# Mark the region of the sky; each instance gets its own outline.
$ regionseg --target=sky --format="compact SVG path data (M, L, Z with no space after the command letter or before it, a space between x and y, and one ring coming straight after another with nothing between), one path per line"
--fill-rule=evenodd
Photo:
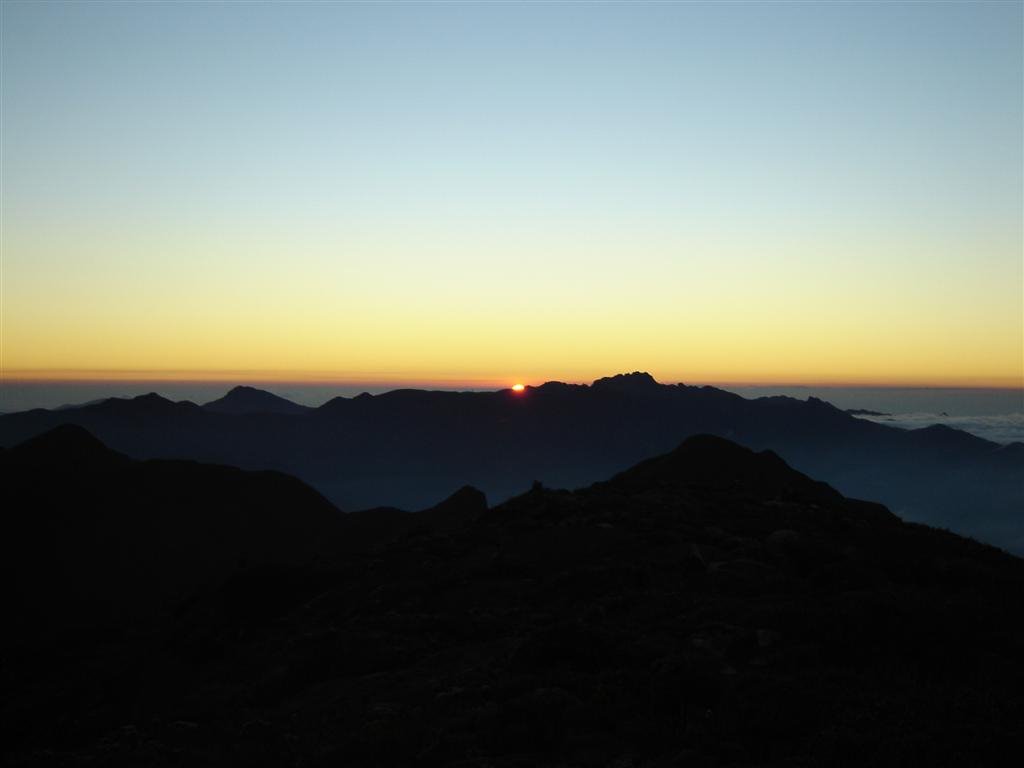
M363 381L477 386L550 380L585 381L621 370L649 370L663 381L1017 387L1024 385L1024 6L1020 3L143 3L5 3L0 4L0 274L3 378Z

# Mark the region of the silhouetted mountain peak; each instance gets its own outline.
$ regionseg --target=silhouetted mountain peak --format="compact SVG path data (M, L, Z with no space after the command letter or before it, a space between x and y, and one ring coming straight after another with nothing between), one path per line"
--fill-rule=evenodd
M469 485L465 485L449 497L434 507L431 511L456 511L478 513L487 511L488 507L486 495L478 489Z
M755 449L772 448L796 469L824 480L845 493L883 502L910 519L939 524L1024 552L1018 510L1024 507L1024 450L1000 450L997 444L948 428L907 430L854 417L819 399L772 397L751 399L712 387L659 384L647 373L634 372L601 379L589 385L548 382L519 396L507 390L472 392L401 390L378 395L336 399L294 416L274 410L302 408L247 386L230 392L225 402L244 401L235 413L217 413L217 407L170 401L155 395L106 402L65 411L39 410L0 416L0 445L10 447L65 422L80 424L105 443L133 458L195 458L254 469L289 469L345 510L387 506L404 509L426 509L470 478L494 503L507 499L539 480L549 487L581 487L678 446L684 437L705 433L719 435Z
M586 385L578 384L570 384L559 381L553 380L544 383L534 388L537 392L554 393L562 393L571 394L587 388Z
M223 398L207 403L203 407L208 410L223 413L245 414L250 413L272 413L295 414L305 412L307 408L272 393L250 386L241 385L233 387Z
M139 404L148 405L156 405L173 404L173 402L155 392L150 392L148 393L131 398L131 401ZM116 398L111 398L111 400L116 400Z
M70 410L98 405L110 400L120 400L125 398L99 398L80 403L66 403L49 410L58 411Z
M354 398L350 399L343 396L334 396L315 409L317 412L329 414L345 408L351 403L358 399L362 401L366 399L362 398Z
M806 399L808 404L817 408L840 413L846 413L831 403L814 396L810 396Z
M435 506L420 513L414 513L411 517L419 523L424 524L436 531L443 531L455 526L461 526L477 518L488 510L488 504L485 494L474 487L466 485Z
M73 424L64 424L30 439L13 449L12 456L35 465L49 464L57 464L79 468L105 463L124 461L125 457L111 450L84 428Z
M657 391L662 387L649 373L636 371L631 373L618 374L610 377L606 377L595 380L591 386L594 390L627 392L634 393L644 393Z
M155 415L178 414L183 408L195 409L199 408L196 404L188 401L175 402L154 392L129 398L110 398L103 401L94 406L87 406L71 411L88 414L94 408L109 414Z
M772 450L756 452L720 437L703 434L688 438L670 453L643 462L613 478L611 482L619 486L668 487L693 484L721 486L741 485L767 495L797 496L803 500L838 499L841 495L826 484L814 480L793 469Z
M704 478L722 473L732 474L770 460L776 470L780 464L785 467L784 462L769 451L757 453L724 438L708 434L699 434L685 439L678 447L666 454L641 462L636 466L617 475L615 479L675 480L680 478L691 479Z

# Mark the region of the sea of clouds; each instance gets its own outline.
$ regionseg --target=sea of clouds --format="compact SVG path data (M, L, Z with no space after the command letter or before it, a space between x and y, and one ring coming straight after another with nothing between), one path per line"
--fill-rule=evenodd
M995 415L955 416L932 413L897 413L889 415L859 417L879 423L909 429L923 428L936 424L941 424L962 430L992 441L1001 443L1024 442L1024 413L1012 413Z

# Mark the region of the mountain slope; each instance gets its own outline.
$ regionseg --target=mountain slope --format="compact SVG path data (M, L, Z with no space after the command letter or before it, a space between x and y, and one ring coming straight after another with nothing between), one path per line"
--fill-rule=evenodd
M11 765L127 765L576 766L755 765L759 766L1014 765L1024 743L1024 561L954 535L901 522L880 505L854 501L790 468L775 454L753 452L718 438L699 435L663 455L580 491L534 489L490 510L471 488L426 513L403 515L395 529L378 531L312 564L276 563L234 570L227 579L213 579L160 623L144 625L128 616L129 630L94 643L74 632L59 632L46 644L4 645L2 733ZM33 518L50 503L29 495L10 514ZM68 495L82 495L82 479L58 469ZM104 513L103 498L77 512L87 520ZM262 494L262 476L237 472L240 481ZM127 461L108 455L116 473Z
M222 413L246 414L263 413L271 413L295 415L307 412L311 409L266 391L247 386L236 386L223 397L208 403L202 406L205 410Z
M581 487L674 447L688 434L713 433L756 449L770 449L798 469L833 485L843 493L884 502L903 518L945 526L1024 553L1024 452L947 429L903 430L858 419L822 401L774 397L750 400L716 388L658 384L647 374L635 373L599 380L589 387L552 382L517 393L511 391L458 393L400 390L376 396L337 398L304 415L261 413L230 415L150 396L61 412L34 411L0 417L0 444L10 445L66 421L83 425L116 450L138 458L190 458L256 469L276 469L302 478L345 510L382 506L421 509L468 481L497 501L521 492L535 480L558 487Z
M315 491L294 478L271 472L247 472L234 468L167 460L138 462L109 450L81 427L61 426L0 455L0 481L5 493L4 534L0 549L9 600L8 631L34 633L53 620L67 626L71 618L86 632L121 623L126 616L159 615L171 601L183 599L199 586L225 578L239 567L261 564L303 564L337 551L344 538L343 515Z

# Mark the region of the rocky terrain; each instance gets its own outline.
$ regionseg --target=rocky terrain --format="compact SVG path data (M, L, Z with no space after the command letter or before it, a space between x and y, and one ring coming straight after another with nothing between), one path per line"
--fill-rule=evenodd
M80 430L64 430L3 453L0 465L5 491L4 587L17 629L3 636L2 740L11 766L725 766L1016 765L1024 739L1024 561L943 531L902 522L881 505L853 500L795 471L772 452L756 453L719 438L700 435L607 481L573 492L537 486L495 508L470 487L420 514L384 509L343 515L305 486L284 476L177 462L134 462L107 451ZM183 522L169 541L161 528L178 514ZM155 522L125 527L133 517Z

